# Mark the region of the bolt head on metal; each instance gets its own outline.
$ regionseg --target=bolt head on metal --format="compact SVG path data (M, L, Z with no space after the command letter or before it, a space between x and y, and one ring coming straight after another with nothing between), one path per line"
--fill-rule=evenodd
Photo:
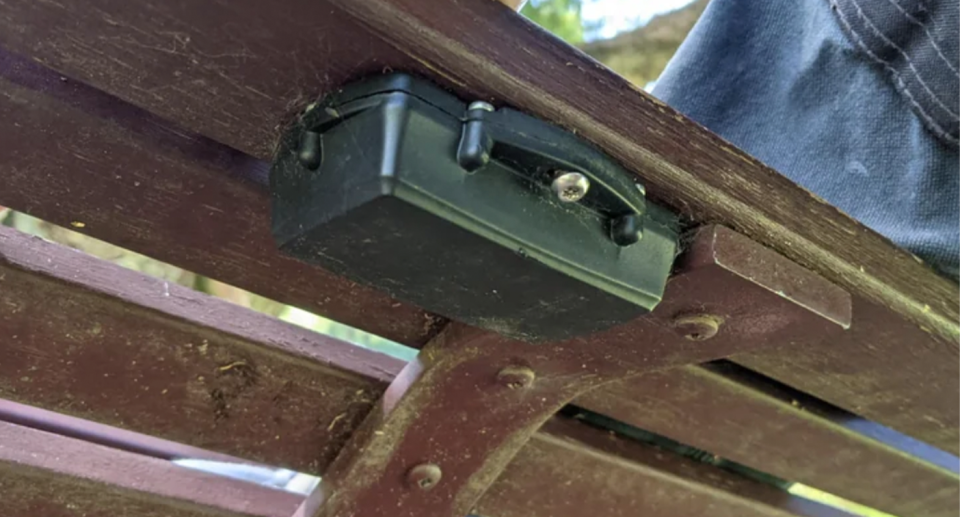
M699 314L676 318L673 323L676 330L687 339L693 341L703 341L714 337L719 331L720 326L723 322L723 319L717 316L706 314Z
M481 110L490 112L494 112L495 110L494 106L484 101L472 101L468 107L468 111Z
M430 463L425 463L414 466L407 474L406 479L407 483L410 487L424 491L430 490L438 484L442 476L442 472L438 465Z
M551 185L552 189L560 201L567 202L575 202L581 200L588 192L590 185L589 179L582 174L575 172L560 172L555 177Z
M535 373L531 368L523 366L507 366L499 371L497 375L497 379L499 383L511 389L522 389L530 387L533 383L535 379Z

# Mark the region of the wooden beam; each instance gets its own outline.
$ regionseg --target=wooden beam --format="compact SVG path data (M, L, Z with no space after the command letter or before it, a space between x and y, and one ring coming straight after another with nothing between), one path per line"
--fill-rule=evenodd
M954 516L960 509L960 477L956 457L854 416L824 407L822 403L758 380L729 367L708 365L683 367L648 374L612 385L580 397L576 403L580 406L632 425L784 479L814 486L833 494L896 515Z
M822 339L811 336L799 336L783 341L779 346L732 355L730 359L849 411L884 424L954 454L960 453L960 365L956 359L960 352L956 340L933 335L929 329L913 324L880 305L868 301L862 294L853 295L851 328L843 334ZM721 262L751 264L764 258L744 254L743 237L727 229L717 229L716 258ZM775 271L772 276L789 275L786 271Z
M121 515L144 517L224 517L231 516L288 517L302 500L302 496L180 467L170 462L7 423L0 421L0 491L3 495L2 504L4 517L74 517L80 515L88 517L111 517Z
M13 231L0 228L0 327L4 360L0 362L0 396L94 421L249 459L321 474L402 366L401 362L318 335L221 301ZM577 400L578 404L765 471L897 514L904 509L938 517L955 515L959 485L956 473L844 428L842 424L813 414L714 372L693 367L651 374L609 387ZM810 454L812 442L825 454ZM216 389L233 397L212 397Z
M161 280L151 278L5 228L0 228L0 322L4 357L0 364L0 397L129 430L270 464L280 464L303 471L318 472L334 458L343 442L364 417L402 364L384 355L369 352Z
M383 70L384 65L424 72L421 65L371 37L336 8L312 18L304 14L322 4L260 12L261 4L239 2L189 26L179 24L200 6L143 2L135 9L122 2L108 8L13 2L1 24L19 20L38 37L23 38L21 29L0 31L0 40L177 122L171 122L9 53L1 54L0 136L11 145L0 158L0 203L63 225L84 223L83 232L260 294L313 311L412 346L421 345L442 328L443 320L277 254L268 232L265 163L199 135L196 130L265 158L291 107L350 78ZM672 203L718 203L690 210L719 210L713 219L741 226L758 210L791 210L776 217L811 223L802 231L818 235L816 225L830 220L824 239L840 230L845 238L832 241L837 250L864 258L864 272L824 265L843 259L789 232L768 234L770 218L745 231L854 291L854 325L844 341L786 343L783 351L736 359L823 399L955 453L960 443L960 421L955 386L960 378L954 325L955 289L877 237L816 202L764 168L671 117L669 110L650 101L571 54L577 99L559 98L555 110L537 101L529 107L564 123L579 120L583 110L609 107L601 92L628 99L639 120L648 120L669 139L693 138L689 152L664 145L652 151L615 139L621 153L642 156L669 151L679 161L717 155L719 175L705 162L690 163L692 177L681 175L650 188ZM461 2L444 12L471 12L510 33L498 35L528 43L537 55L561 55L556 43L490 2ZM706 195L699 188L720 180L733 182L727 195L772 192L791 198L783 203L764 200L748 210L736 202ZM264 40L250 25L255 18L258 27L290 21L280 40ZM233 33L248 37L233 55L224 46ZM918 314L897 301L903 296L924 302ZM527 94L497 87L509 102L528 99ZM664 164L640 167L632 165L663 180ZM508 70L491 86L520 73L510 61ZM285 82L283 68L295 69L295 87ZM331 41L350 42L332 52L325 45ZM135 78L116 61L140 68ZM881 281L888 283L879 299L873 288ZM278 51L277 41L294 46L295 51ZM411 13L429 18L431 14L411 6ZM613 130L602 123L584 131ZM647 129L635 128L622 134L646 134ZM71 34L71 41L54 46L66 34ZM74 71L76 61L90 65ZM546 66L527 63L532 71ZM473 78L469 86L487 84ZM263 99L251 90L270 93ZM418 19L397 18L416 25Z
M71 78L83 81L181 126L261 159L269 159L280 131L298 109L348 79L389 69L421 72L465 95L508 103L571 128L638 173L652 195L696 220L725 223L882 307L888 307L937 334L953 339L960 335L957 292L954 283L939 277L910 255L633 86L609 70L534 26L502 5L485 0L450 3L439 0L294 0L277 7L250 0L233 2L227 7L207 2L175 3L152 0L39 3L28 0L8 1L0 26L0 45L33 58Z
M67 227L73 226L115 244L269 297L295 300L295 305L402 343L425 343L437 330L434 318L413 307L404 306L381 294L279 254L269 231L269 198L266 192L267 164L179 127L167 123L146 112L0 49L0 111L3 117L0 140L9 144L0 156L0 206L9 206Z
M849 294L746 238L740 252L764 257L753 262L718 261L718 234L704 227L685 239L687 250L676 264L661 304L647 316L608 330L563 342L527 344L462 324L451 324L404 368L328 470L321 485L295 515L319 517L392 514L398 517L417 517L421 515L465 515L535 432L554 414L582 394L601 385L671 366L699 363L789 338L803 331L824 336L842 334L850 316ZM443 468L444 482L431 489L429 495L404 490L404 475L413 466L426 461L437 461ZM699 314L710 321L722 321L722 331L709 336L707 344L675 326L676 315Z
M237 463L251 463L243 459L198 448L82 419L51 411L6 400L0 399L0 421L51 433L150 457L168 460L181 459L199 459L211 461Z
M571 422L555 421L526 449L494 487L494 491L478 505L478 514L493 517L579 517L592 509L613 516L642 514L666 517L682 517L707 510L718 517L850 517L845 513L798 498L767 486L680 457L667 457L650 447L618 439ZM304 497L185 468L168 462L0 421L0 489L5 517L54 517L135 515L145 517L220 517L231 516L288 517Z
M440 320L280 255L274 249L267 227L263 164L157 119L153 116L81 84L61 80L59 75L10 54L1 54L4 73L0 133L5 141L16 142L0 163L0 202L64 225L83 224L81 231L254 291L416 346L437 332ZM835 343L792 345L774 358L781 374L791 375L789 364L821 364L816 368L805 368L805 377L792 376L795 385L810 384L819 396L952 451L956 450L957 418L954 390L944 389L944 383L957 383L956 362L948 359L956 347L946 340L935 338L873 304L874 311L865 322L860 312L854 313L853 346L839 346ZM900 344L903 331L931 344L934 353L914 354ZM822 363L842 368L847 380L855 372L861 383L835 382L836 374ZM900 334L884 331L879 340L869 335L880 324L898 326ZM891 394L878 404L870 402L880 385Z

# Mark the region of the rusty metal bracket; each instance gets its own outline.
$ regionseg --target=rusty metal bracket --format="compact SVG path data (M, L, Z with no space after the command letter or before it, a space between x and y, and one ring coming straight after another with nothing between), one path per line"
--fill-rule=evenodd
M576 396L605 383L659 369L717 359L760 347L828 338L844 331L851 321L851 298L846 291L762 246L724 227L708 226L692 234L662 303L651 314L592 336L551 343L524 343L460 324L451 324L402 371L335 461L318 488L297 512L296 517L342 517L390 515L396 517L461 517L470 513L475 503L537 429Z

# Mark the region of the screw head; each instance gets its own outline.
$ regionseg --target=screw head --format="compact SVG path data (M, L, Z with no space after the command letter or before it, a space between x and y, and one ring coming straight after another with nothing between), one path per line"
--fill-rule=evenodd
M531 368L523 366L507 366L500 370L497 375L497 379L499 383L511 389L521 389L530 387L533 383L536 377L535 373Z
M723 323L723 319L717 316L706 314L699 314L675 318L673 324L675 329L688 340L697 341L703 341L712 338L718 333L720 325Z
M438 484L442 476L442 472L438 465L430 463L424 463L415 466L408 471L406 478L407 483L410 487L424 491L430 490Z
M494 106L484 101L472 101L468 107L468 111L481 110L490 112L494 112L495 110Z
M583 198L588 192L590 185L589 179L581 173L573 172L558 172L550 186L561 202L576 202Z

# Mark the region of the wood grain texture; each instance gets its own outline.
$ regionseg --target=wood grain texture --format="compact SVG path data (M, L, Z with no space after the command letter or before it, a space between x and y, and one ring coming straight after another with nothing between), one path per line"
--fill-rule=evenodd
M516 105L577 131L620 160L647 183L650 194L697 221L727 223L848 289L857 297L857 313L892 321L911 336L908 346L893 338L874 350L871 335L837 344L806 345L742 362L836 404L955 452L958 439L956 384L957 288L885 241L567 47L492 2L473 0L439 7L430 2L367 0L331 7L329 3L297 1L268 9L256 2L77 2L43 3L8 0L0 20L0 43L117 97L60 78L21 59L5 54L4 141L18 142L4 157L0 202L64 225L81 220L90 234L284 302L291 303L416 347L440 330L442 320L276 254L267 230L263 162L282 128L296 110L344 81L382 71L405 70L425 74L462 94ZM790 369L793 362L804 365L805 377ZM164 118L124 103L121 98Z
M0 362L0 397L102 423L245 458L316 473L334 458L342 442L366 414L400 366L398 361L317 334L177 286L145 276L5 228L0 228L0 325L3 330L3 358Z
M706 510L719 517L849 517L845 514L707 466L679 458L665 457L652 448L622 440L612 440L606 433L559 420L551 424L495 487L497 491L478 505L480 514L493 517L579 517L595 509L603 509L605 515L646 515L668 517L685 517ZM0 423L0 491L3 495L4 517L202 517L230 517L235 516L284 517L291 515L302 496L179 467L171 463L6 423ZM529 504L532 498L542 498L531 514ZM558 459L575 469L557 469ZM614 494L616 498L600 499L599 494Z
M5 229L0 229L0 334L4 335L0 365L0 390L4 397L96 421L241 457L322 473L403 365L398 361L315 335L219 300L179 288L88 256ZM577 405L601 412L754 467L884 509L920 509L937 516L956 501L957 473L912 457L895 448L845 429L841 423L802 411L759 390L694 366L615 384L575 401ZM279 376L275 381L262 374L237 397L225 402L211 397L211 389L236 387L231 369ZM810 454L810 443L841 454ZM52 299L58 310L47 310ZM48 317L36 318L41 308Z
M733 355L732 360L855 413L878 421L956 455L960 453L960 351L955 340L943 337L896 316L886 309L856 294L853 299L851 326L846 333L822 338L813 335L797 336L774 347ZM717 228L714 255L719 263L760 266L766 260L744 237L724 228ZM775 269L771 275L790 277L796 273ZM789 295L792 289L779 290Z
M601 332L560 342L529 344L459 323L448 325L396 378L360 428L355 431L314 492L294 517L324 517L391 514L395 517L418 517L422 515L465 515L545 421L577 397L599 386L669 366L695 364L806 333L822 336L843 334L850 317L850 298L846 292L776 254L744 238L739 246L723 246L718 231L709 227L695 231L667 284L664 299L649 315ZM442 464L444 480L427 493L404 490L404 477L411 467L428 460ZM705 313L722 327L707 341L688 338L687 330L676 327L676 316ZM497 381L503 371L521 366L527 370L527 383ZM719 262L721 249L735 248L750 260Z
M828 339L802 346L786 345L752 353L731 356L732 360L857 414L870 418L956 455L960 453L960 356L955 340L934 336L927 330L891 316L886 309L861 297L853 299L854 325L850 332L838 339Z
M163 460L147 457L45 432L0 422L0 488L2 512L5 517L135 517L226 517L231 516L288 517L300 502L301 496L183 468Z
M51 433L150 457L169 460L188 458L222 462L251 463L236 457L218 453L110 426L6 400L0 399L0 421Z
M0 53L0 138L10 144L0 156L0 203L66 226L83 222L80 231L290 304L296 305L416 347L442 328L443 320L276 253L268 228L264 163L165 121L138 108L9 53ZM957 382L956 342L929 334L881 306L867 303L859 294L850 341L798 344L751 362L747 356L740 359L773 376L781 376L829 401L953 451L957 443L957 390L945 389ZM874 318L894 327L875 342ZM812 365L803 377L792 375L790 364ZM329 71L349 75L332 61ZM897 333L912 336L907 347ZM873 399L878 390L886 394L885 399Z
M434 319L415 308L399 305L386 296L279 254L269 231L269 200L266 190L267 164L177 126L173 126L144 111L8 53L0 52L0 141L8 143L0 155L0 205L12 207L66 227L83 225L83 230L108 242L260 294L287 302L402 343L423 343L432 335Z
M956 457L882 429L877 425L836 411L822 410L822 405L790 393L780 393L767 384L756 386L722 368L697 366L688 366L649 374L617 383L580 397L575 404L602 414L779 477L817 487L828 492L895 515L954 516L960 511L960 481ZM877 440L864 436L863 431L879 434Z
M792 182L635 87L606 68L492 2L468 1L444 8L421 0L331 0L372 32L447 81L493 100L509 103L576 131L636 172L647 185L649 194L699 222L718 222L736 229L852 291L893 310L954 341L960 334L960 306L956 284L937 275L917 259Z
M723 471L704 469L703 464L666 454L656 448L629 441L570 421L554 419L526 446L481 501L474 513L487 517L581 517L588 515L619 517L679 517L698 516L723 517L786 517L791 515L829 517L853 517L847 513L796 497L767 485L759 485L744 478Z
M940 335L953 339L960 335L957 287L887 241L638 89L583 54L549 36L499 3L483 0L450 3L439 0L297 0L270 7L252 0L224 3L103 0L54 3L8 0L0 20L0 44L192 130L264 160L270 156L278 135L292 113L346 79L390 69L423 73L463 94L511 104L572 129L636 172L647 184L649 193L697 221L728 224L873 302L891 308Z

